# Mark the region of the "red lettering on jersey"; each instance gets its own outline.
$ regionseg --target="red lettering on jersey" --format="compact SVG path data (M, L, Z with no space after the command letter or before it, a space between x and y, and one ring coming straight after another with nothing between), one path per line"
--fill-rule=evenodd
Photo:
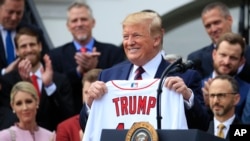
M128 98L124 96L125 97L120 97L120 102L121 100L120 104L121 102L121 115L128 115Z
M124 130L124 123L119 123L116 128L118 130Z
M146 96L127 96L129 97L124 96L122 97L115 98L112 100L115 106L116 112L116 116L126 115L131 114L129 115L138 114L145 114L149 115L151 110L151 109L155 108L156 104L156 98L151 96L150 97Z
M116 115L119 116L120 116L119 105L118 106L119 98L115 98L111 101L113 101L114 104L115 102Z
M140 113L145 114L146 108L147 97L145 96L141 97L143 96L139 96L138 101L138 105L137 114L142 114Z
M151 108L155 108L156 104L156 98L154 97L149 97L148 105L147 109L147 113L145 114L149 115L150 113Z
M135 114L136 112L136 105L137 101L136 103L137 97L135 96L130 96L129 99L129 113L131 114Z

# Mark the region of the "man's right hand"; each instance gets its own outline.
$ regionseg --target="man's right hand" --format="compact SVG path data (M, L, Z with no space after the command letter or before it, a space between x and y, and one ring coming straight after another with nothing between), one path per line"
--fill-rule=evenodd
M12 71L17 68L19 61L20 63L20 58L18 58L15 60L5 68L5 73L3 74L6 74Z
M98 58L101 54L101 53L96 51L96 47L95 49L94 47L93 52L86 52L88 53L81 52L77 52L75 55L75 59L77 64L77 68L76 68L78 72L79 73L81 74L86 72L90 70L91 69L96 68L98 63Z
M22 79L22 80L26 81L30 81L31 82L30 74L32 67L30 60L26 59L23 59L23 61L22 59L18 65L18 70L19 74Z
M91 84L89 89L88 90L88 96L90 97L87 102L88 106L91 107L93 100L94 99L99 99L108 91L105 83L101 81L98 81L94 82Z

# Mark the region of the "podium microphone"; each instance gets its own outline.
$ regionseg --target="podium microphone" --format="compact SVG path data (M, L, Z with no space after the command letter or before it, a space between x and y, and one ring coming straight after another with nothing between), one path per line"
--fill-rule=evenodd
M198 63L199 65L199 60L188 60L184 63L181 63L177 64L175 68L172 69L169 73L169 74L177 72L184 72L188 69L194 68Z
M159 84L157 90L157 105L156 109L157 108L156 114L157 118L156 116L157 122L157 129L161 129L161 118L162 120L161 111L161 101L160 103L162 90L163 83L166 78L165 76L167 75L172 68L178 64L182 63L182 58L177 59L175 62L174 62L169 65L164 71L161 76Z
M169 74L172 74L178 72L182 72L182 73L186 71L188 69L192 68L197 64L198 64L199 61L198 60L194 60L194 61L189 60L184 63L182 62L182 58L180 58L178 59L174 62L169 65L164 71L161 76L159 84L157 91L157 108L156 106L157 110L156 112L157 118L156 116L157 122L157 128L160 129L161 129L161 118L162 120L161 111L161 95L162 91L163 83Z

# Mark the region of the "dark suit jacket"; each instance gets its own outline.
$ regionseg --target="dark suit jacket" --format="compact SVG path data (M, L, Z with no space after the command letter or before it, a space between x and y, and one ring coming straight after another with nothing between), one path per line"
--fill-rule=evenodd
M80 112L80 115L78 115L82 118L80 119L79 117L79 120L80 126L83 132L85 131L86 123L87 123L88 115L86 104L84 103L82 108Z
M235 114L241 119L243 112L244 107L245 107L247 96L250 92L250 84L244 81L237 76L236 75L235 79L237 82L239 87L240 99L239 103L237 105L235 110ZM210 76L205 78L202 80L202 84L204 85L205 81L209 80L208 79L212 77L212 73ZM212 114L211 116L213 116Z
M200 65L196 65L195 69L200 72L203 78L207 77L212 73L213 69L213 64L212 53L215 45L211 44L189 54L187 58L189 60L200 60ZM249 76L250 68L250 47L248 46L247 45L246 56L245 54L246 59L246 63L242 70L238 75L241 79L247 82L250 82L250 74Z
M12 125L13 125L13 123L17 121L17 118L9 107L5 107L1 105L0 106L0 130L2 130L8 128Z
M196 70L200 72L203 78L209 76L213 70L213 63L212 54L214 47L214 45L212 44L207 46L206 46L200 49L189 54L187 58L189 60L200 60L200 65L197 65L195 68Z
M207 131L207 133L214 135L214 121L211 121L209 125L209 127ZM241 124L241 123L240 119L236 116L232 123L233 124ZM230 130L229 128L228 134L226 136L226 140L229 140L229 136L231 136L229 134Z
M180 76L184 81L187 86L188 87L193 90L194 96L194 104L192 108L190 109L185 109L187 119L188 127L191 128L197 128L206 131L208 127L209 123L209 116L205 109L203 97L201 93L201 79L200 74L193 70L188 70L184 73L177 73L173 75L178 76ZM124 61L124 62L117 65L111 68L104 70L100 73L99 80L105 82L112 80L127 80L129 76L131 69L133 65L128 61ZM168 62L167 62L162 58L160 65L157 69L157 71L155 75L155 78L160 78L165 69L169 64ZM82 117L79 118L82 119Z
M250 94L248 94L246 98L246 102L244 108L243 107L243 112L241 118L242 123L246 124L250 124Z
M74 99L74 103L78 114L80 112L82 105L82 85L81 80L82 82L82 78L78 73L77 75L76 69L77 65L75 61L74 56L77 51L72 41L60 47L53 49L50 53L50 57L52 61L53 67L54 70L67 75L69 79L73 89ZM110 67L124 60L125 56L122 48L119 48L111 44L103 43L99 42L95 40L94 45L96 48L98 52L102 52L98 60L97 68L105 69Z
M20 23L18 27L17 26L17 30L23 27L27 27L32 29L36 31L40 35L40 39L43 47L41 54L42 54L41 56L43 57L44 54L48 53L50 48L53 48L46 45L48 44L45 43L45 39L44 39L42 30L39 28L35 26L30 24ZM4 43L2 39L2 35L0 33L0 76L1 74L2 69L8 66L7 60L6 57ZM43 60L41 57L41 61L43 61Z
M73 107L72 89L66 76L65 75L54 72L53 77L53 81L57 87L55 92L50 96L47 95L43 85L39 108L37 112L37 122L40 126L50 130L52 131L55 130L58 123L74 115L75 112ZM5 107L9 107L10 109L10 93L12 86L16 84L17 82L22 81L17 71L13 71L3 76L3 94L4 95L0 96L1 103L3 103Z

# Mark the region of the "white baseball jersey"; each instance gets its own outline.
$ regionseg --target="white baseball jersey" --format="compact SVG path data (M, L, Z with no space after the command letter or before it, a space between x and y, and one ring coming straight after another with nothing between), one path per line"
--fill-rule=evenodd
M85 130L83 141L100 141L102 129L130 129L134 122L146 121L150 123L157 129L156 109L157 97L157 90L160 80L158 79L149 79L145 80L137 80L133 81L123 80L115 80L107 82L106 85L108 89L108 93L104 95L101 99L95 100L92 105L90 113ZM161 113L162 117L161 124L162 129L188 129L187 125L184 108L184 101L182 95L163 87L162 91L161 100Z

